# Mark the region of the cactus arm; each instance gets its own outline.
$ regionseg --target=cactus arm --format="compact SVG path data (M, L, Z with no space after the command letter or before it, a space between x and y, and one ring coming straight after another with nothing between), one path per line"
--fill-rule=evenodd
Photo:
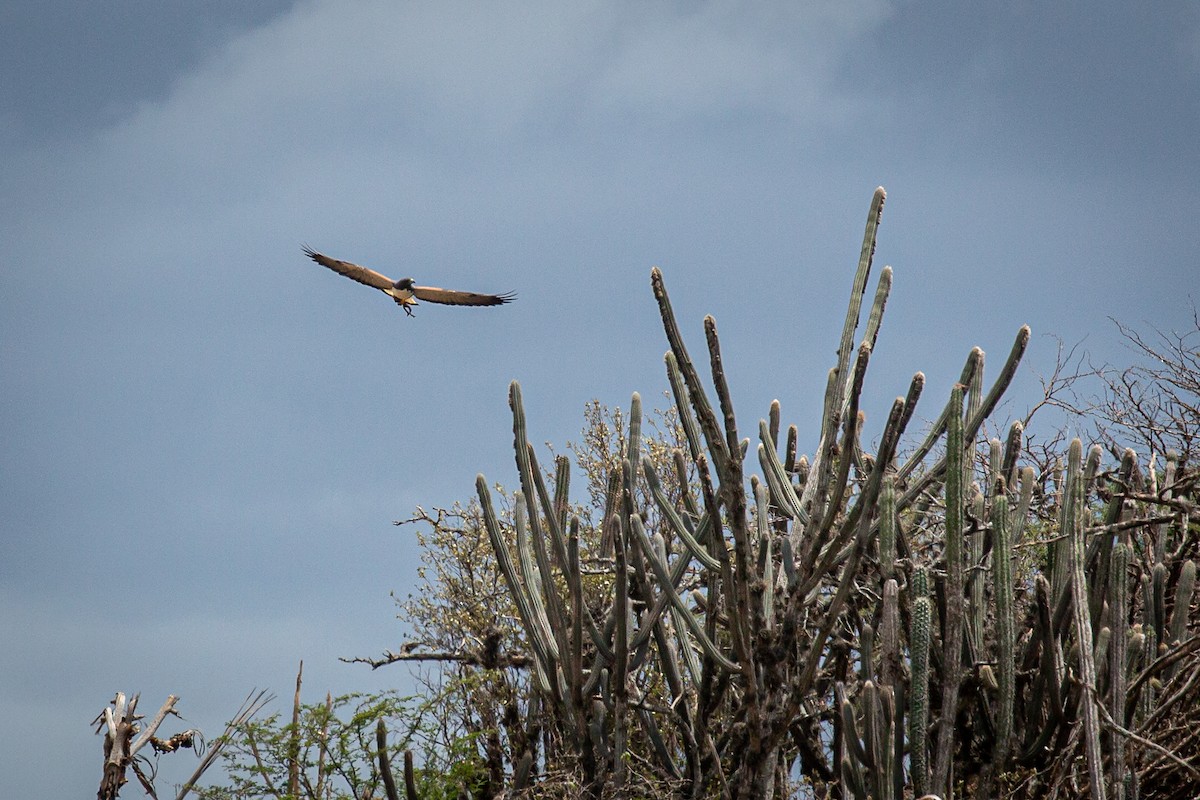
M629 425L627 437L627 451L625 456L635 469L641 462L641 431L643 419L642 403L640 393L632 392L629 415ZM636 483L636 472L632 477Z
M761 445L758 450L759 459L768 485L771 491L773 502L785 515L804 524L808 524L808 516L801 506L800 499L796 494L784 465L779 460L778 455L771 439L766 421L760 420L759 428Z
M992 413L1014 378L1027 347L1031 336L1031 329L1026 325L1020 328L1000 373L987 393L981 399L977 408L968 420L964 430L964 438L969 441L973 441L984 421Z
M778 449L779 435L781 420L781 405L779 399L773 399L769 408L768 440L773 448Z
M524 628L535 653L535 675L541 689L547 694L552 692L549 677L553 672L553 662L540 632L529 596L517 577L517 571L499 526L485 477L480 473L475 481L486 528L502 574L516 605Z
M554 498L549 494L532 445L527 443L528 457L533 484L550 536L550 541L554 549L553 553L559 568L563 570L566 560L565 534L566 494L569 488L569 477L561 486L556 484ZM556 480L561 480L560 476L565 472L558 462L566 460L560 457L556 461ZM565 473L569 476L569 461ZM531 514L534 509L530 507Z
M1167 645L1169 637L1167 628L1166 609L1166 588L1168 573L1166 565L1160 561L1151 568L1151 583L1152 589L1151 600L1152 626L1156 636L1156 645L1161 646Z
M689 569L690 559L679 558L669 570L670 590L666 592L666 587L663 588L650 611L644 616L642 625L631 644L631 648L636 650L642 647L647 641L653 629L653 624L659 620L663 612L668 608L674 608L669 596L677 594L680 586ZM660 554L656 549L656 554L664 566L668 563L664 546Z
M704 327L709 354L712 377L723 419L726 442L726 447L723 453L725 459L718 458L718 474L725 480L735 476L732 468L736 466L739 471L736 476L740 477L742 445L738 437L736 421L731 396L725 374L724 365L720 349L715 320L710 314L704 318ZM722 474L722 467L730 471ZM720 461L727 461L722 465Z
M990 415L1015 376L1018 367L1027 347L1031 333L1028 326L1023 326L1019 331L1006 361L991 388L983 398L978 413L969 420L965 427L964 438L973 439L986 418ZM898 507L902 509L907 508L918 497L941 478L946 469L944 456L918 480L913 482L898 501ZM920 462L915 453L898 472L897 481L906 479L911 471Z
M801 495L801 507L809 511L813 519L818 523L823 517L826 497L833 470L832 461L837 448L837 428L842 418L829 410L837 401L837 392L839 384L839 373L835 367L828 371L824 401L826 410L823 416L821 438L812 463L809 468L809 479L805 482ZM794 528L793 533L794 544L798 544L799 530Z
M859 765L867 766L869 762L869 755L860 737L853 707L846 694L844 685L840 682L834 687L839 710L842 729L842 738L846 745L846 750Z
M815 570L809 561L799 571L807 579L799 591L805 595L815 587L823 575L827 574L835 565L844 561L852 548L857 547L851 540L859 529L863 514L873 514L882 484L883 476L894 455L899 439L903 432L901 425L906 416L904 400L896 397L882 435L878 463L880 467L872 472L853 506L847 514L836 537L831 541ZM870 536L878 523L876 519L861 535Z
M761 483L755 487L757 533L760 566L759 573L762 577L762 615L766 630L771 631L775 628L774 611L775 584L771 534L769 520L768 490Z
M666 496L649 456L644 456L642 460L642 472L652 496L672 531L685 545L692 557L699 561L708 569L720 569L720 561L712 557L693 536L684 522Z
M876 291L864 330L863 341L869 344L873 349L876 343L888 297L892 288L893 272L891 266L885 266L881 272L877 284Z
M886 474L882 480L879 498L879 546L878 553L881 581L885 582L893 577L895 570L897 527L895 483L893 474Z
M790 475L796 472L797 465L798 443L798 429L796 425L789 425L784 463L785 472Z
M904 714L905 703L900 644L899 586L894 578L888 578L883 585L880 629L881 647L880 670L880 686L892 693L886 698L890 701L893 733L892 739L889 770L893 775L891 788L892 798L903 798L904 777L903 760L905 745Z
M677 483L680 489L684 509L691 519L698 519L701 515L698 505L690 489L692 482L689 476L688 464L682 450L675 447L672 451L672 461L675 469Z
M649 539L639 515L631 515L631 538L641 547L646 560L659 583L663 593L677 609L681 611L688 629L706 653L724 668L732 672L743 672L742 668L737 664L726 657L714 643L708 638L700 624L690 612L676 591L671 588L670 578L665 567L654 554L653 546Z
M720 585L723 595L727 612L734 613L739 607L739 597L734 584L733 565L723 536L716 536L713 540L713 549L721 562ZM720 512L715 493L708 476L708 469L705 465L699 472L701 493L707 514L710 519L720 519ZM735 655L740 663L749 663L749 643L744 625L730 624L729 629ZM713 601L710 605L709 620L712 620L716 612L716 605ZM706 459L702 454L698 462L703 466Z
M837 352L838 362L831 375L831 392L827 392L822 425L822 436L817 448L812 467L819 475L829 470L824 462L831 450L838 422L845 414L846 397L852 381L851 361L854 351L854 335L859 323L862 301L864 297L875 250L877 230L887 192L880 186L874 193L866 224L858 265L852 284L849 303ZM806 485L802 498L804 506L812 502L819 488Z
M567 544L567 563L565 573L571 612L571 625L567 668L569 672L568 683L570 690L570 701L573 711L571 716L575 729L575 744L583 762L585 775L595 776L595 755L587 729L588 707L585 703L583 665L583 619L586 612L582 584L582 576L579 554L579 535L580 521L577 515L570 520Z
M560 534L568 529L570 478L571 467L570 459L561 455L555 458L555 477L554 481L555 491L553 503L554 517L557 523Z
M652 289L658 304L665 332L697 420L710 452L715 459L728 458L730 454L717 423L716 416L704 392L697 372L680 335L661 272L657 267L651 270Z
M918 465L923 462L938 441L945 433L947 424L952 408L952 401L948 400L944 408L926 436L904 464L897 470L897 481L903 483ZM970 384L976 371L981 369L984 356L983 350L976 346L970 352L958 379L958 383L965 386Z
M998 438L993 437L989 442L988 475L986 487L989 491L993 491L997 489L997 480L1004 475L1003 468L1003 446ZM1005 491L1010 483L1006 477L1004 481Z
M684 430L693 463L702 451L703 443L701 433L691 409L689 394L679 367L675 354L669 350L664 356L669 381L672 391L681 426Z
M553 657L558 662L560 652L566 651L568 638L566 614L554 583L552 570L535 498L541 498L558 562L563 567L566 563L565 544L561 530L557 528L556 515L549 499L529 443L520 385L515 379L510 385L509 398L513 418L514 447L519 475L526 506L527 520L540 575L540 591L525 584L533 595L539 611L550 624L548 632L552 635ZM544 591L545 599L540 596Z
M515 494L515 505L514 526L516 533L520 572L534 612L534 620L543 638L543 642L552 660L557 663L561 657L552 623L549 618L543 596L546 592L544 584L549 577L542 575L531 545L526 501L521 491Z

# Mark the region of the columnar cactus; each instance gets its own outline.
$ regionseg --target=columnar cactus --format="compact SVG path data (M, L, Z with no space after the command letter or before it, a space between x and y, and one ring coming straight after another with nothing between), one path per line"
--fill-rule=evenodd
M1036 470L1022 462L1024 426L1014 422L976 464L976 447L1030 340L1023 327L990 388L984 382L985 353L975 347L928 434L903 462L895 455L926 381L919 372L893 404L870 453L871 428L861 410L867 373L893 276L883 269L865 323L860 325L884 197L880 189L873 198L835 363L828 375L811 458L799 452L799 427L789 424L781 456L782 409L775 401L758 427L757 477L745 474L749 441L740 438L715 320L703 321L711 389L688 353L659 270L650 277L669 348L663 360L684 441L664 458L643 445L641 398L634 393L624 451L596 526L569 511L569 463L557 458L549 487L529 440L518 382L510 390L518 478L511 520L498 515L483 475L476 480L481 514L530 657L530 684L544 737L578 766L587 795L761 798L784 792L797 774L823 792L880 800L933 793L943 798L979 790L1009 797L1066 796L1081 784L1092 798L1122 795L1121 768L1162 769L1133 756L1165 706L1193 696L1195 661L1186 661L1197 541L1189 520L1196 484L1172 475L1162 492L1143 492L1131 453L1115 472L1104 471L1102 453L1072 442L1052 515ZM539 761L523 764L521 786L536 784ZM584 560L612 567L584 578ZM972 760L989 762L981 777L966 767ZM1128 580L1144 590L1131 597Z

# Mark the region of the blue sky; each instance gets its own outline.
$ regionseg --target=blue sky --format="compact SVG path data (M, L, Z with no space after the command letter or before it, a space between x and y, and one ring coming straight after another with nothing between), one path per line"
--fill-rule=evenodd
M992 374L1022 323L1033 326L1032 349L1007 414L1022 413L1054 358L1055 335L1117 363L1128 358L1108 316L1139 327L1186 328L1196 296L1194 196L1200 173L1200 14L1192 4L995 4L984 9L953 3L499 3L295 2L172 4L115 0L0 4L0 432L0 690L23 735L0 750L0 797L77 796L96 790L102 747L87 725L116 691L142 692L145 708L176 692L187 720L214 736L253 685L287 696L297 661L306 660L306 695L408 685L401 671L370 673L335 660L397 646L404 636L388 594L412 591L418 554L410 530L391 526L413 510L471 497L475 473L513 483L507 383L521 380L534 442L577 438L586 400L624 406L636 390L653 406L666 386L660 357L666 348L647 278L660 265L687 336L700 348L702 315L716 316L739 416L749 428L776 397L810 449L872 190L888 187L876 264L892 264L896 280L867 386L878 410L924 369L930 417L974 344L989 352ZM409 320L388 299L305 260L301 244L422 283L520 295L514 305L484 310L421 306Z

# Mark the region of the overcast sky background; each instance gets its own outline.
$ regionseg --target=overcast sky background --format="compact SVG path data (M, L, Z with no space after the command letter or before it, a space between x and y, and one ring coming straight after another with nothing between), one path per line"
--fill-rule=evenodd
M934 416L972 345L986 349L992 376L1022 323L1033 326L1032 349L1006 415L1022 414L1054 356L1054 334L1108 362L1130 359L1107 316L1140 327L1186 328L1197 290L1195 201L1200 169L1200 14L1194 4L996 4L852 2L559 3L213 2L0 2L0 691L10 723L0 755L0 797L90 797L101 775L101 743L88 724L116 691L141 692L147 713L175 692L187 721L214 737L252 686L271 688L285 704L299 659L306 661L305 697L408 684L399 667L372 673L336 657L376 654L404 640L389 593L412 592L419 554L411 530L390 524L413 511L472 497L475 473L514 484L507 384L521 380L534 442L577 439L586 400L626 406L632 391L661 406L664 341L647 277L661 265L684 333L698 352L705 313L716 315L741 424L749 431L777 396L810 451L872 191L888 188L876 264L895 267L895 284L867 387L875 409L885 408L918 369L930 379L919 415ZM308 262L300 244L422 283L520 296L499 310L421 306L410 320L387 298ZM163 759L167 776L192 770L191 755Z

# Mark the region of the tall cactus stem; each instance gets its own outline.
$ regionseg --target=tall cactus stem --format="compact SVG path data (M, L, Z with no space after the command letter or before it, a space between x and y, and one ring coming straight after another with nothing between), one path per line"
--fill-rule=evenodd
M913 599L910 634L911 686L909 694L909 721L910 770L915 796L922 796L929 792L928 747L927 737L929 710L929 654L931 639L932 601L924 594L919 594Z
M755 489L760 572L762 576L762 611L766 630L771 631L775 629L774 610L775 588L774 565L771 530L769 520L768 490L762 484L758 484Z
M931 790L934 794L948 795L954 743L954 730L962 668L964 611L963 516L965 497L964 479L966 474L963 417L962 411L964 386L957 384L952 389L947 424L945 498L945 527L946 597L942 656L943 692Z
M1012 570L1013 544L1009 526L1009 511L1004 478L997 479L996 493L993 502L991 523L994 540L993 561L996 636L997 640L998 703L995 716L996 738L993 762L996 775L1002 772L1009 752L1013 725L1013 713L1015 698L1016 644L1015 625L1014 586Z
M1172 613L1169 625L1169 643L1173 645L1183 641L1186 637L1189 619L1191 602L1196 582L1196 575L1197 569L1195 561L1187 560L1183 563L1177 584Z
M895 569L897 531L896 502L894 476L890 474L885 474L881 486L879 500L879 515L880 519L879 536L879 563L881 579L884 583L893 577Z
M613 721L613 788L619 797L624 794L627 775L626 755L628 744L628 670L630 649L629 644L629 583L627 551L630 533L624 524L622 516L618 515L615 520L619 527L614 538L616 564L614 613L615 623L614 660L610 691L612 697Z
M983 572L984 552L984 534L982 530L964 538L964 542L967 550L967 564L969 568L966 578L968 605L968 640L969 652L973 660L979 660L984 648L984 630L986 626L985 577ZM972 484L971 513L972 519L982 524L985 518L985 497L976 484Z
M1111 555L1111 571L1109 583L1109 599L1113 634L1109 650L1109 714L1123 728L1129 723L1123 718L1127 694L1128 622L1128 578L1129 548L1123 541L1114 545ZM1110 765L1111 782L1116 800L1124 800L1125 754L1124 737L1119 731L1112 731L1112 755Z
M1083 521L1085 477L1081 468L1082 444L1078 438L1071 442L1068 453L1067 502L1073 506L1072 527L1066 531L1070 564L1075 626L1079 655L1080 707L1082 712L1090 788L1093 800L1106 800L1106 788L1103 773L1103 760L1100 744L1100 726L1096 703L1096 673L1093 655L1093 635L1088 604L1088 591L1085 569L1086 542Z
M900 655L900 633L899 588L895 578L889 578L884 584L880 612L880 640L879 644L880 662L878 674L880 684L894 686L898 684L902 675Z
M1031 466L1026 466L1019 471L1020 486L1017 506L1013 511L1011 523L1011 536L1014 546L1020 542L1024 534L1028 519L1033 495L1033 487L1035 479L1035 472Z
M1152 605L1153 623L1159 648L1169 645L1169 635L1166 617L1166 590L1168 571L1165 564L1160 561L1154 565L1151 571L1152 589Z
M1159 625L1156 619L1154 582L1150 574L1144 572L1141 577L1141 585L1145 620L1143 628L1144 638L1141 667L1146 668L1157 658L1160 639L1158 633ZM1145 681L1140 692L1139 709L1142 718L1148 717L1156 706L1156 697L1155 682Z
M874 627L868 623L863 623L860 628L858 646L860 656L859 660L860 680L864 681L871 680L874 675L875 636Z
M1002 444L998 438L993 437L989 441L988 472L987 487L989 491L998 489L997 481L1003 477L1002 450ZM1009 483L1006 478L1004 485L1006 488Z
M1010 489L1017 484L1017 463L1023 443L1024 426L1018 419L1011 424L1005 443L1001 471L1007 485Z
M869 212L857 269L852 284L849 303L837 352L838 362L831 372L822 421L820 441L812 465L818 476L829 471L828 461L839 422L845 413L853 372L851 362L854 355L854 336L859 324L863 297L866 289L875 251L877 230L886 196L883 186L875 190ZM802 498L804 506L817 500L816 495L822 487L806 485Z

